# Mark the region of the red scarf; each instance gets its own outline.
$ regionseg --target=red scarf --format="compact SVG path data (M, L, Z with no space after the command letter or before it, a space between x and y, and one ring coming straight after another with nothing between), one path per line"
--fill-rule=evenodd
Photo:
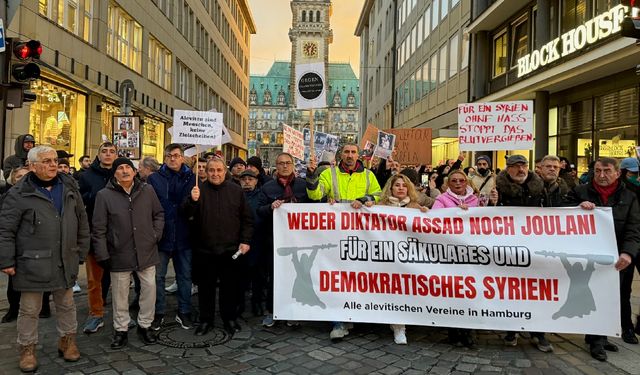
M286 177L280 177L278 174L277 179L278 183L284 187L284 191L283 195L280 199L287 203L296 203L297 200L294 194L292 185L295 178L295 174L293 173Z
M340 163L340 168L344 171L350 175L358 170L360 162L358 159L355 164L353 168L354 169L349 169L346 164L342 161Z
M619 183L619 180L615 180L613 184L603 187L599 185L594 181L592 181L593 186L598 193L602 202L603 205L607 205L608 200L611 195L615 192L618 187Z

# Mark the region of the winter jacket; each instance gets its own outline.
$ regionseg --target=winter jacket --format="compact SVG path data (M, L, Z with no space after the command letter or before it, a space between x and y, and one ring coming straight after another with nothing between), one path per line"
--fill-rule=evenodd
M365 168L362 163L358 160L355 171L350 173L344 169L342 163L335 167L331 167L322 172L317 179L315 176L307 177L306 184L308 197L313 200L319 201L325 196L329 197L339 202L350 202L355 200L359 200L363 202L370 201L377 201L381 192L380 186L373 172Z
M273 177L267 181L261 190L262 193L260 198L258 210L258 215L265 221L265 225L270 226L272 225L272 212L271 205L274 201L282 199L284 192L284 187L277 181L277 177ZM304 179L297 177L292 182L293 195L294 194L297 203L309 203L310 201L307 195L306 183Z
M77 279L80 261L84 261L89 249L89 227L82 199L71 176L57 174L62 187L63 210L61 216L51 200L38 190L32 179L33 172L29 172L5 196L0 214L0 269L15 267L17 273L13 277L13 287L17 291L43 292L71 288Z
M231 181L225 180L221 185L213 185L208 181L201 186L199 200L194 202L190 197L183 203L184 214L188 217L193 216L192 230L192 241L193 251L207 254L220 255L227 253L233 254L237 251L239 244L250 244L253 232L253 215L249 206L246 201L243 190L236 184Z
M117 272L140 271L152 266L159 264L159 259L157 245L162 235L164 224L164 212L153 188L149 185L136 179L129 195L113 178L102 191L98 192L96 199L91 237L93 247L97 261L110 260L111 271Z
M264 246L268 251L272 251L273 247L273 211L271 205L274 201L282 199L284 192L284 187L278 181L276 175L265 183L261 190L262 190L258 204L259 205L257 213L261 220L263 228ZM297 203L307 203L311 202L307 195L306 183L304 179L297 177L292 182L293 193Z
M538 175L531 171L528 172L528 176L523 184L519 184L511 180L505 169L499 173L496 179L496 186L499 196L498 205L503 206L543 207L545 196L544 185L543 181Z
M563 178L559 178L551 184L544 182L544 190L545 198L543 204L544 207L557 207L572 206L568 203L568 199L567 197L571 190Z
M180 251L190 248L189 228L187 218L180 213L180 207L190 194L196 182L196 175L184 163L178 172L170 170L165 163L157 172L150 175L147 182L153 187L164 210L165 227L163 233L163 235L158 247L160 251L171 253L174 251Z
M10 172L14 169L25 165L27 158L28 152L24 150L23 145L25 136L30 134L24 134L17 137L15 141L14 148L15 154L9 156L4 160L3 167L3 174L5 179L8 179Z
M475 174L469 178L475 188L479 190L479 192L486 195L487 197L490 196L491 191L496 185L496 177L491 170L487 172L486 176L482 176L478 174Z
M409 208L420 209L421 205L416 201L410 202L412 201L410 201L405 204L401 201L393 201L390 199L382 201L382 200L377 204L380 205L385 206L400 207Z
M477 207L479 202L478 203L478 198L474 193L473 188L467 186L466 192L464 195L460 196L454 193L449 189L444 193L438 196L435 202L432 207L433 209L458 207L461 204L465 204L469 207Z
M101 168L99 158L98 160L97 156L86 172L81 175L78 182L81 195L87 212L89 222L91 226L95 201L97 193L104 188L112 176L112 169Z
M592 183L576 186L569 195L569 201L578 206L581 202L588 201L593 203L597 206L612 207L612 211L617 244L619 253L626 253L630 255L632 259L637 257L640 251L640 207L637 196L625 187L624 183L620 182L614 193L609 197L608 202L602 202L599 194L595 189Z

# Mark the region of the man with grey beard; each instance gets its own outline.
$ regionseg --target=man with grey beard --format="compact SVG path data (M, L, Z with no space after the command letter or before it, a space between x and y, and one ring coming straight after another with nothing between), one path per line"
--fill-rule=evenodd
M545 203L546 194L544 181L535 173L529 170L527 158L521 155L510 155L506 162L507 166L505 170L501 171L496 178L496 187L499 195L498 204L500 206L541 207L547 206ZM531 337L534 345L542 352L553 352L553 347L545 337L545 334L540 332L532 332ZM510 346L517 346L517 336L515 332L508 332L504 338L505 345Z

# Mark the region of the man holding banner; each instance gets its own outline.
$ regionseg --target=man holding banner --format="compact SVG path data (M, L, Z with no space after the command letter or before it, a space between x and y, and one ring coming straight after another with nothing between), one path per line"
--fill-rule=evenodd
M365 168L362 162L358 160L359 150L357 144L347 143L342 147L340 163L325 170L318 176L313 176L317 165L313 156L309 163L307 174L307 193L310 199L320 201L325 195L330 202L351 203L351 207L358 209L368 202L377 202L381 193L381 189L373 172ZM331 340L338 340L349 334L347 325L341 322L334 322L333 328L330 334Z
M266 307L266 315L262 323L266 327L270 327L275 324L272 313L273 313L273 211L279 207L284 203L305 203L309 201L307 194L305 181L301 178L295 176L294 170L295 164L294 158L291 154L283 152L276 157L276 172L273 178L265 183L263 187L257 214L264 220L265 232L265 256L260 258L263 259L260 281L266 285L267 292ZM296 325L290 321L289 325Z
M499 196L499 205L504 206L539 207L544 206L545 198L544 182L538 175L528 170L528 161L523 155L510 155L506 162L507 166L506 169L498 174L496 181L496 185ZM548 341L543 332L531 332L532 340L538 349L543 352L553 352L553 347ZM506 346L517 346L517 333L510 330L503 339Z
M574 188L571 196L574 202L584 209L590 210L600 206L612 208L614 226L619 255L615 267L620 273L620 290L622 338L627 343L638 343L633 331L633 325L631 319L630 295L634 269L629 266L640 250L640 209L636 195L625 187L624 183L620 181L620 169L617 160L612 158L601 158L596 161L594 169L594 176L590 184L579 185ZM587 335L584 340L590 345L590 352L592 357L600 361L607 361L607 356L605 350L618 351L617 346L609 342L605 336Z

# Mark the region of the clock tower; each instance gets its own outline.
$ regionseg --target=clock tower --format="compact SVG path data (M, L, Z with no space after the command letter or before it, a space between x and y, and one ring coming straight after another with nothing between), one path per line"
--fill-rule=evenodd
M289 37L291 44L291 58L290 91L291 105L295 108L295 70L296 64L301 64L321 62L325 63L325 80L328 81L328 67L329 45L333 40L333 34L330 28L330 18L332 10L331 0L292 0L290 4L292 12L292 26L289 32Z

